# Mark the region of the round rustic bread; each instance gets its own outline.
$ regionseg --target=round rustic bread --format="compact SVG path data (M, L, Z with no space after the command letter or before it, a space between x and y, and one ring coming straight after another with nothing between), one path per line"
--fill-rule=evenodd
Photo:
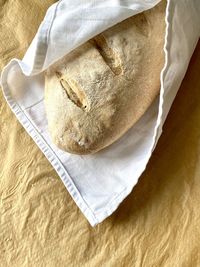
M162 1L156 6L149 10L127 19L100 34L74 50L63 58L55 63L46 71L45 78L45 104L49 130L53 143L63 150L71 153L82 154L94 153L108 146L121 137L144 113L158 94L160 89L160 73L164 63L164 57L165 15L166 1Z

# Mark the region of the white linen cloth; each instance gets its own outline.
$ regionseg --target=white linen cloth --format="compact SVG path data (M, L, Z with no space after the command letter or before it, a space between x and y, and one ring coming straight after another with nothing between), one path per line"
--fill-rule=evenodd
M162 132L162 127L185 73L200 34L200 0L168 0L166 15L165 58L165 66L161 73L161 90L160 95L143 116L122 138L106 149L93 155L79 156L64 152L52 144L49 136L43 100L44 96L44 79L42 71L54 62L84 42L113 25L133 15L155 6L161 0L96 0L60 0L49 8L45 17L35 37L22 61L14 59L4 68L1 77L1 81L4 95L13 112L56 170L72 197L92 226L98 224L111 214L131 191L144 170Z

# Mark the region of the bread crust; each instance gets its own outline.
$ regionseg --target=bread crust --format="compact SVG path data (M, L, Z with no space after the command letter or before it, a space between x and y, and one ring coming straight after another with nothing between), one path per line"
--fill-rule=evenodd
M54 64L46 71L45 78L45 105L49 131L53 143L63 150L71 153L80 154L87 154L94 153L108 146L117 140L133 126L149 107L159 92L160 88L160 73L164 64L164 57L165 15L166 1L163 1L153 8L135 16L131 17L107 30L74 50L63 58Z

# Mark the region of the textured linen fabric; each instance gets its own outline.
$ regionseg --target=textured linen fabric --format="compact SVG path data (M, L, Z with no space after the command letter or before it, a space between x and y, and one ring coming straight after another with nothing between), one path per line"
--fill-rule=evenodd
M95 228L91 228L66 190L60 179L47 160L14 116L6 103L0 90L0 238L0 266L53 266L137 266L160 266L200 266L200 212L199 208L200 198L200 80L200 42L192 58L189 68L183 81L164 126L163 133L145 171L132 192L113 215ZM2 68L12 57L22 57L35 33L48 5L52 4L52 1L32 1L12 0L0 2L0 26L4 18L8 22L6 27L1 27L0 32L1 43L0 47L1 51L0 63ZM8 10L13 10L12 14L16 18L12 20ZM19 32L12 38L14 29ZM28 25L31 19L31 33ZM20 48L24 44L28 44L24 48ZM28 15L26 10L32 10Z
M160 95L138 122L121 138L111 146L95 154L82 156L67 153L57 148L50 139L44 105L44 76L42 71L62 55L106 28L128 17L146 9L152 8L160 0L140 1L135 0L123 2L107 0L106 2L98 1L85 2L85 1L60 0L49 9L33 41L29 47L22 61L14 59L2 70L1 80L4 94L7 101L14 113L54 167L71 195L92 226L101 222L115 211L119 205L130 192L144 170L161 133L163 124L186 71L192 54L199 37L200 27L200 19L198 15L200 11L200 6L197 0L178 2L174 0L169 0L166 13L166 30L164 52L165 50L165 65L161 74L161 86Z

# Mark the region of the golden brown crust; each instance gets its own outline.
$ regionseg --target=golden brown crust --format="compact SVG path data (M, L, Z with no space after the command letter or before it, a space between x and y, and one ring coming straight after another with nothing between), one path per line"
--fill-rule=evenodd
M132 17L116 25L77 48L55 64L47 71L45 78L45 103L50 135L54 143L60 148L71 153L82 154L94 153L111 144L119 138L140 118L150 105L159 92L160 86L160 73L164 63L164 52L163 52L165 29L165 12L166 2L162 1L161 3L152 9Z

